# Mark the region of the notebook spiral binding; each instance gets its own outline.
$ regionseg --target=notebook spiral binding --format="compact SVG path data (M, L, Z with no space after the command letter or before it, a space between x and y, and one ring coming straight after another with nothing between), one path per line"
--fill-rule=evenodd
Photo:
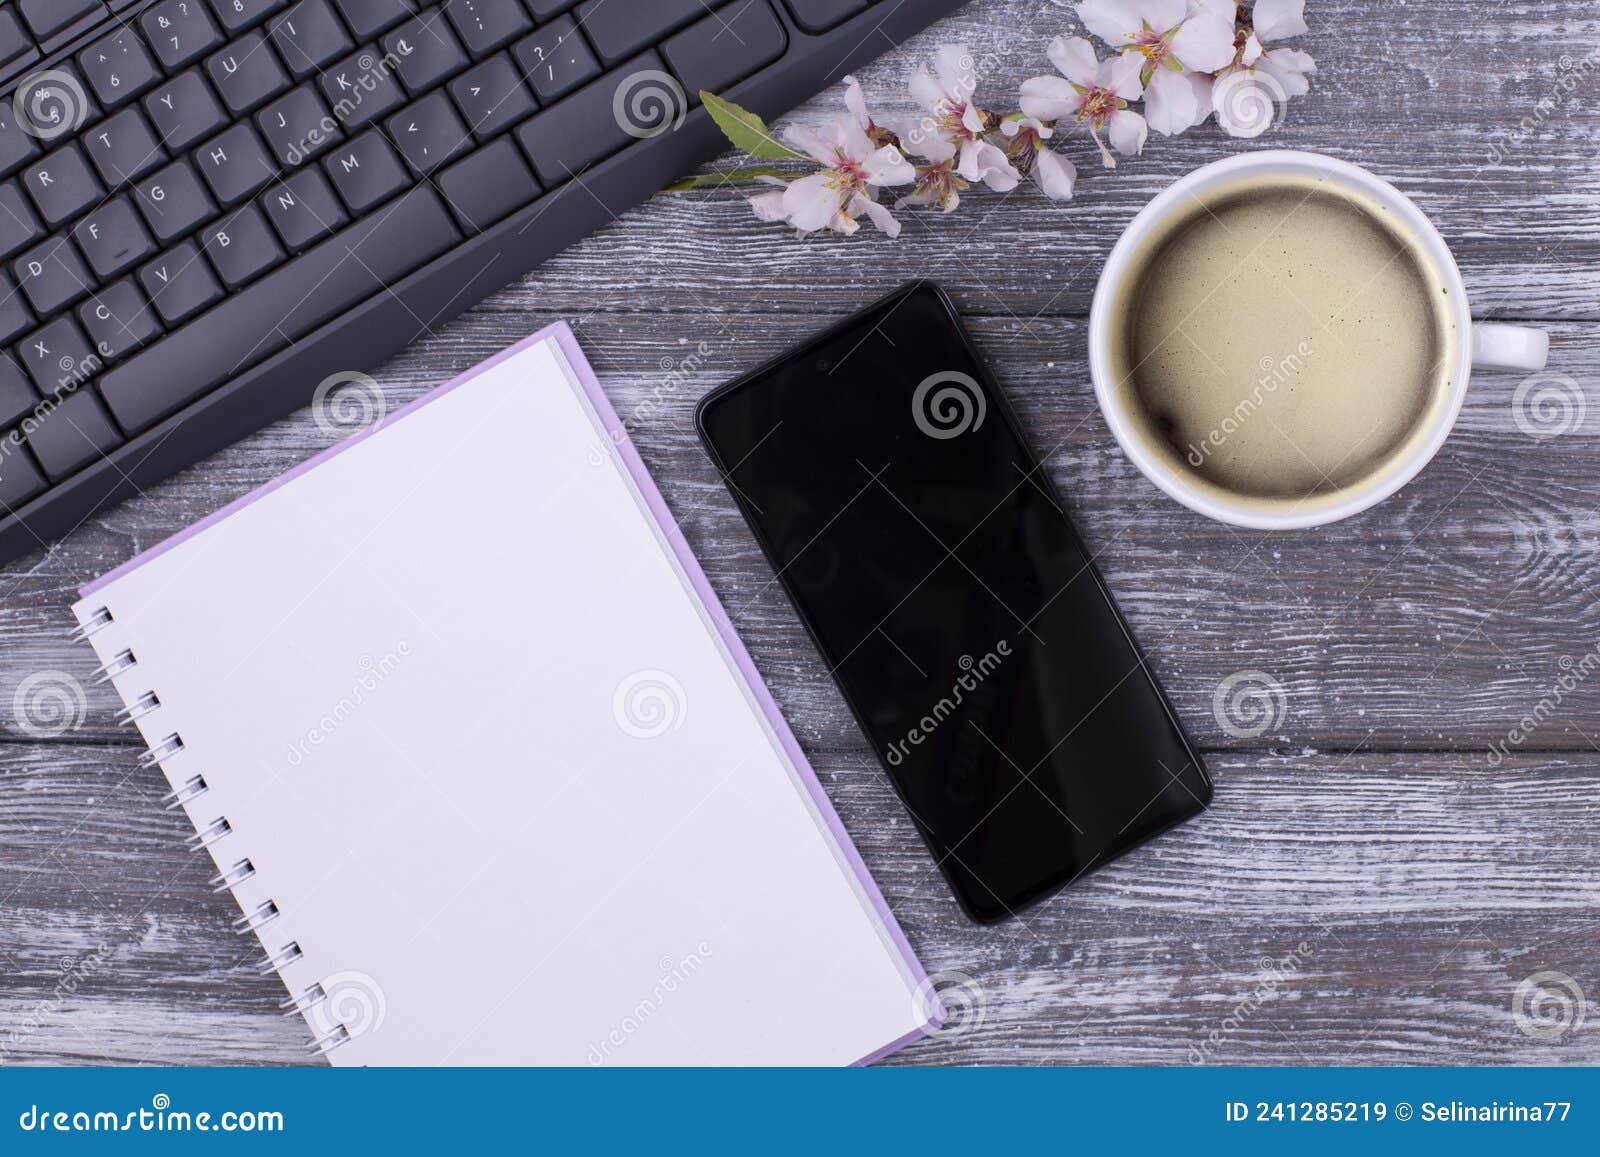
M74 641L88 641L103 661L94 673L94 684L114 682L140 666L133 648L112 644L101 635L117 624L111 609L102 607L89 611L69 637ZM310 1014L328 1000L328 993L320 981L279 1002L284 1014L305 1016L314 1038L308 1048L312 1054L326 1054L355 1038L346 1026L335 1020L328 1029L311 1020ZM150 688L134 693L118 688L126 706L114 716L120 726L133 726L163 706L158 693ZM159 768L166 774L167 764L188 750L180 731L170 731L137 758L140 769ZM261 934L263 929L283 915L276 901L268 897L231 922L238 935ZM210 790L203 773L193 773L161 798L166 810L184 810ZM257 868L247 855L208 879L215 893L234 892L257 875ZM216 855L209 850L235 831L224 814L201 826L185 841L190 850ZM258 963L260 975L280 973L306 956L297 941L289 940Z

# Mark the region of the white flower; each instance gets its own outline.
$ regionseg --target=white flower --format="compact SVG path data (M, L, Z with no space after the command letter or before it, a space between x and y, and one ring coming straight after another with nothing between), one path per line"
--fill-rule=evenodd
M1101 62L1087 39L1056 36L1049 49L1049 57L1065 78L1042 76L1029 79L1022 86L1020 103L1023 113L1040 121L1055 122L1069 117L1087 125L1100 151L1105 168L1115 168L1115 160L1099 136L1103 130L1112 148L1127 155L1138 155L1148 135L1144 118L1128 109L1128 101L1137 100L1143 91L1140 74L1144 61L1139 54L1120 54Z
M854 115L848 115L819 131L793 125L784 132L786 141L823 165L820 172L788 182L781 190L751 197L752 209L761 220L786 222L805 234L826 228L849 235L858 229L857 219L864 215L891 238L898 235L900 227L887 208L876 202L874 192L877 188L912 183L916 171L899 150L890 145L876 147Z
M1302 50L1281 47L1267 48L1266 44L1307 32L1303 0L1257 0L1251 12L1252 30L1237 51L1235 63L1217 73L1211 99L1220 125L1233 137L1255 137L1269 127L1277 110L1291 98L1309 92L1309 77L1317 71L1313 58Z
M1090 31L1124 54L1136 53L1145 59L1140 73L1144 88L1145 114L1150 128L1165 135L1176 135L1202 122L1211 113L1210 82L1204 75L1232 64L1235 50L1235 5L1232 0L1085 0L1077 6L1079 16Z
M911 205L937 205L945 212L952 212L960 204L960 194L969 187L969 183L959 175L951 161L916 166L916 185L912 192L895 203L896 209Z
M921 65L908 82L912 96L929 111L921 120L907 125L899 135L907 150L927 159L935 166L949 165L964 182L982 182L995 191L1005 192L1015 188L1021 177L1002 150L983 138L991 119L971 101L978 82L973 59L962 45L943 45L934 52L934 73Z
M851 74L844 78L846 108L856 120L860 128L870 136L876 127L866 107L864 95L858 80Z
M1029 172L1047 197L1053 200L1068 200L1073 194L1077 171L1072 162L1042 144L1053 136L1052 127L1034 117L1018 114L1001 122L1001 132L1007 140L1007 153L1022 171Z

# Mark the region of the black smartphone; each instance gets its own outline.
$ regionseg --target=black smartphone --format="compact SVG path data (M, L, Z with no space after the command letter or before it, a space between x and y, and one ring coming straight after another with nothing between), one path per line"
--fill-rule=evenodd
M997 922L1203 809L1211 799L1211 781L1138 649L1064 507L947 297L932 283L911 284L786 355L706 396L695 411L701 437L958 900L978 922Z

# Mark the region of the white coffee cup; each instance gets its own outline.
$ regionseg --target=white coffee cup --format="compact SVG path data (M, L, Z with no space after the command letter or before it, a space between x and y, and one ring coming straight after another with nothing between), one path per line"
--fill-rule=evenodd
M1252 152L1209 164L1182 177L1157 196L1134 218L1110 253L1092 303L1088 344L1091 374L1099 406L1120 446L1140 470L1168 495L1197 512L1226 523L1260 529L1287 529L1326 524L1363 511L1393 494L1419 473L1442 445L1458 417L1473 366L1537 371L1546 365L1548 334L1527 327L1471 322L1462 278L1444 239L1417 206L1394 187L1363 168L1319 154L1286 150ZM1394 221L1407 231L1444 279L1457 333L1471 338L1451 353L1443 405L1431 406L1423 419L1422 436L1409 438L1404 449L1374 473L1349 486L1295 500L1268 502L1234 493L1193 471L1174 455L1164 455L1142 435L1134 390L1115 379L1109 347L1115 321L1110 312L1126 279L1140 272L1136 260L1146 240L1173 216L1192 207L1195 196L1250 177L1316 177L1341 185L1392 210Z

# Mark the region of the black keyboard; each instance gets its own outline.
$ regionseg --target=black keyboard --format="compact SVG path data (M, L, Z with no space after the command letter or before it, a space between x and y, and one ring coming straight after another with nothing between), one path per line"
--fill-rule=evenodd
M952 10L964 0L0 0L0 403L0 565L66 534L91 515L306 403L329 374L371 367L726 147L695 94L713 90L772 118Z

